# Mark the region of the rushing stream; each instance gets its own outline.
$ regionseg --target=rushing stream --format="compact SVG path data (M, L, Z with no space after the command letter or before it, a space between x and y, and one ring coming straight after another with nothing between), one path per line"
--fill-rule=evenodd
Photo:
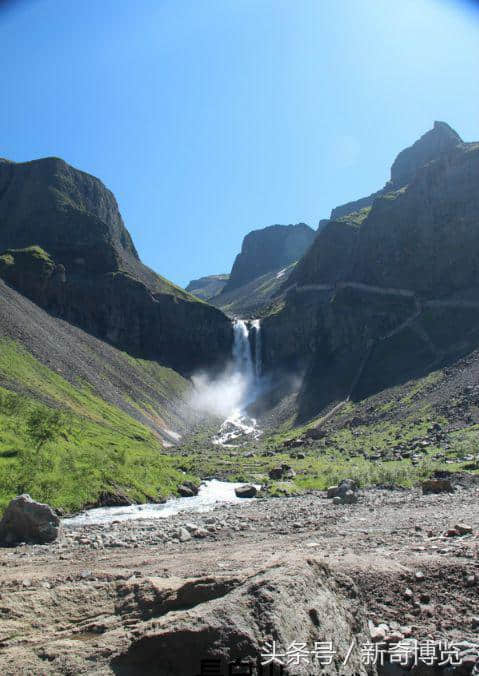
M205 482L201 486L197 496L184 498L173 498L161 504L150 503L120 507L110 507L90 509L74 517L63 519L64 524L70 526L81 526L101 524L106 524L116 521L122 521L140 519L149 519L166 518L182 512L207 512L215 508L218 504L231 503L248 503L251 499L245 498L237 498L234 489L244 484L229 482L224 482L213 479Z

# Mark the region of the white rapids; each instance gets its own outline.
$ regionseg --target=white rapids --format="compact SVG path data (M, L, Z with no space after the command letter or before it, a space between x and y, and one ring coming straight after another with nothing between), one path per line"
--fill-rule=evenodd
M201 485L197 496L184 498L173 498L161 504L150 503L120 507L93 508L70 518L62 519L63 524L67 526L82 526L108 524L117 521L125 521L129 520L167 518L182 512L207 512L212 510L218 505L223 504L240 503L244 504L255 498L238 498L235 493L235 488L245 485L241 483L225 482L214 479L206 481Z
M256 439L260 437L263 432L258 428L256 419L248 415L245 411L246 407L256 399L260 391L262 371L262 352L260 320L251 320L251 329L245 320L236 319L233 323L234 339L232 352L234 369L233 378L241 379L244 389L244 394L240 403L223 422L213 440L213 444L229 447L235 446L233 442L245 437ZM254 331L252 342L250 339L250 331Z

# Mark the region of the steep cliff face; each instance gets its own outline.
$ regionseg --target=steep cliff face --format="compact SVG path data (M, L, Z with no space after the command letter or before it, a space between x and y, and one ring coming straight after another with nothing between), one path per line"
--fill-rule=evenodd
M463 146L462 140L458 134L447 123L436 121L432 129L427 132L411 146L400 152L396 158L391 168L391 187L396 189L409 183L414 179L416 174L419 169L428 163L438 158L439 156L452 150L458 146Z
M224 289L226 293L246 284L252 280L268 273L288 266L302 257L313 241L316 233L307 225L301 223L294 225L274 225L251 232L244 238L241 252L235 259L228 283Z
M48 311L137 356L158 360L184 373L199 367L209 366L229 355L232 338L230 322L220 311L201 302L161 277L141 263L130 236L124 225L114 196L98 179L75 169L56 157L19 164L3 161L0 166L0 273L8 282ZM36 285L34 269L39 273Z
M229 274L220 274L218 275L211 275L190 281L186 289L186 291L203 300L208 301L221 293L227 283L229 278Z
M372 205L332 219L317 236L313 244L289 278L288 284L333 284L338 281L351 281L380 286L408 289L430 297L439 297L479 284L479 240L477 236L479 201L477 186L479 175L479 144L463 143L457 134L446 124L436 122L434 127L409 148L401 152L393 163L390 181L383 190L376 193ZM332 214L339 214L342 210L364 204L360 201L333 210Z
M339 206L333 209L331 213L331 219L336 220L349 214L371 206L377 198L387 193L397 190L411 182L419 169L429 162L452 150L459 145L463 145L462 139L447 123L436 121L432 129L427 132L411 146L400 152L393 163L391 170L391 177L384 187L368 196Z
M418 170L407 187L383 196L375 201L367 218L360 228L356 267L354 277L363 282L385 286L408 288L428 297L440 297L479 284L479 193L477 188L479 179L479 144L464 144L444 153Z
M73 168L59 158L47 158L24 163L3 162L0 166L0 248L22 248L34 244L38 244L72 270L95 272L111 272L119 268L121 262L132 265L139 262L137 253L122 220L113 194L96 178Z
M297 265L284 284L284 288L297 284L331 284L341 280L350 279L358 240L359 229L356 223L335 221L329 221L318 234L314 243Z
M436 123L433 129L398 156L393 165L390 182L367 207L360 201L353 206L358 210L337 217L325 226L283 286L282 306L263 321L264 364L268 368L282 364L285 369L303 372L305 376L298 407L306 417L331 402L349 396L361 396L423 372L476 347L478 342L479 306L477 295L479 278L479 144L462 142L456 133L443 123Z

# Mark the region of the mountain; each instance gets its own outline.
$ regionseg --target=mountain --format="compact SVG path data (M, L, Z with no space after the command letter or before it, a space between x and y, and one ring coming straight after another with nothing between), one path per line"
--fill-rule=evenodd
M434 128L398 156L392 165L391 180L366 207L363 199L334 210L331 219L323 228L308 251L284 284L274 312L263 321L265 353L263 357L266 368L302 370L306 375L297 403L302 417L349 396L359 398L427 372L436 365L447 363L477 346L479 338L479 303L476 298L479 287L479 196L477 190L479 178L479 144L463 142L446 123L435 123Z
M199 367L211 366L229 355L232 340L231 323L220 311L199 301L193 296L172 284L141 263L130 236L124 225L114 196L97 178L73 168L59 158L46 158L24 163L0 161L0 277L49 312L138 357L157 360L186 374Z
M411 146L400 152L396 158L391 168L390 179L382 189L370 195L334 208L331 213L331 220L337 220L347 215L361 210L371 206L376 198L380 196L398 189L408 184L415 176L418 169L431 161L435 160L439 155L452 149L463 143L460 137L446 122L435 121L432 129L427 132Z
M89 504L123 504L129 501L156 501L175 492L186 476L177 457L164 455L164 449L175 444L197 419L188 402L192 386L187 377L193 369L220 366L230 354L232 341L231 323L221 312L180 289L144 266L124 225L114 196L99 180L53 157L24 163L0 161L0 428L0 509L16 493L28 492L60 509L79 509ZM29 429L55 430L59 433L44 453L33 454Z
M392 165L390 182L375 197L371 205L364 208L363 200L333 209L331 219L318 235L313 245L297 266L288 280L288 285L325 284L340 281L353 281L372 285L409 289L431 297L439 297L476 284L479 261L479 244L475 231L479 202L476 188L479 169L477 143L465 144L447 124L435 122L434 128L421 137L414 145L400 153ZM342 215L343 211L359 204L361 209Z
M213 276L190 282L187 289L197 296L206 300L229 315L254 317L262 314L299 260L314 240L316 233L307 225L301 223L294 225L274 225L250 232L243 240L241 253L236 256L230 276Z
M214 305L230 316L249 317L253 318L260 317L266 312L274 297L297 263L293 263L286 267L266 273L230 291L224 291L217 296L211 298L210 303Z
M228 282L223 290L226 294L267 273L281 270L301 258L314 239L315 233L310 227L303 223L294 225L273 225L259 230L255 230L246 235L243 241L241 251L235 259Z
M213 275L202 277L198 279L190 281L186 289L186 291L203 300L208 301L221 293L229 279L229 274L221 274L217 275Z

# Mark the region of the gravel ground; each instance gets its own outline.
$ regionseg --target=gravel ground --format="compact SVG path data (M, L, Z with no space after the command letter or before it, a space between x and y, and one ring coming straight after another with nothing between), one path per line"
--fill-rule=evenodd
M8 619L7 600L23 594L34 595L36 590L53 590L67 583L86 584L151 575L192 577L222 572L234 573L247 565L261 565L283 552L307 552L322 557L331 568L349 575L357 584L374 632L379 624L387 624L386 633L397 632L420 639L476 640L479 623L478 486L457 488L456 493L424 496L417 490L368 490L361 493L358 503L351 505L335 505L322 494L290 498L249 500L237 505L219 506L209 513L181 514L164 519L115 522L109 525L66 527L62 540L50 546L23 546L0 550L1 592L4 619ZM462 536L447 534L457 524L464 524L468 532ZM3 643L8 642L8 623L0 638Z

